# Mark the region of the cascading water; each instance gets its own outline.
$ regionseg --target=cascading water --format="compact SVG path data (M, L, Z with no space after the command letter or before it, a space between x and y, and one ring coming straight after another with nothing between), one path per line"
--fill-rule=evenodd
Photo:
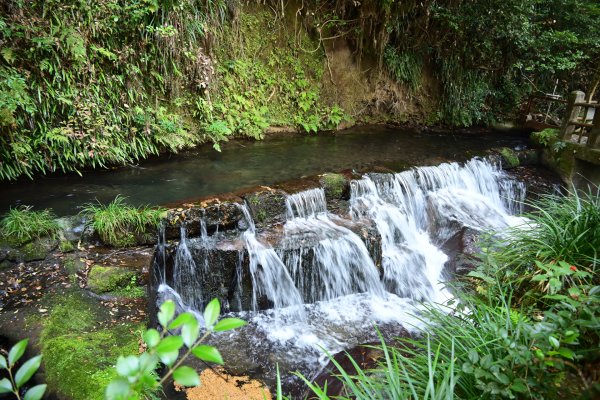
M203 297L196 275L200 273L197 269L196 264L188 247L188 243L185 225L182 225L180 229L180 241L176 253L173 274L174 288L181 298L184 303L197 310L201 310L203 305Z
M473 160L463 165L454 163L415 169L396 174L370 174L351 182L350 219L328 213L323 189L313 189L288 196L286 203L287 218L277 243L271 246L272 238L258 232L247 205L240 206L248 227L239 235L244 248L236 250L237 263L231 278L230 303L238 309L242 308L242 283L244 276L250 275L253 313L241 312L237 315L251 322L244 330L214 335L211 340L231 363L256 368L256 362L267 371L276 360L282 370L299 370L308 375L326 361L323 349L334 353L357 344L377 340L374 323L388 336L399 335L423 326L418 317L421 301L442 303L451 296L442 283L444 266L448 258L442 249L449 238L464 229L502 229L523 221L511 215L519 210L524 191L523 185L510 180L497 166L482 160ZM164 293L196 308L203 302L196 274L204 272L195 268L193 256L198 260L210 239L201 228L201 239L193 241L194 250L191 254L184 233L176 254L173 280L176 291ZM358 227L368 227L381 237L381 269L377 267L366 246L364 235L357 235ZM263 310L266 301L272 309Z
M384 291L376 268L363 241L352 230L336 224L328 212L323 188L317 188L291 195L286 200L288 219L285 225L283 248L281 252L287 268L303 296L304 304L324 300L329 300L354 293L368 292L375 295L383 296Z
M249 267L252 279L253 289L253 297L252 301L254 310L258 310L258 297L264 295L273 303L273 307L277 309L285 307L292 307L296 308L295 314L302 316L302 298L286 268L277 254L274 249L259 242L256 236L256 228L248 208L245 204L240 206L249 227L242 234L249 256L250 263Z

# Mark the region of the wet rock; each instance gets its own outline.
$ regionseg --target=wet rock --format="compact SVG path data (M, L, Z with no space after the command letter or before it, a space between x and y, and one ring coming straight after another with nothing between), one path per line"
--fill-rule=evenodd
M56 219L56 221L61 229L64 241L77 242L81 239L83 233L85 228L85 221L84 217L78 215L63 217Z
M473 229L463 227L446 241L442 246L443 251L447 254L449 258L445 265L445 271L451 275L465 275L476 268L480 261L481 261L477 255L481 253L480 242L480 233Z
M136 276L136 272L129 269L118 267L109 267L98 265L96 265L89 271L87 285L90 290L96 293L106 293L115 291L119 289L124 289Z
M43 260L53 251L58 247L58 240L53 238L45 237L43 238L39 238L18 247L11 247L5 248L5 259L14 262L26 262Z
M166 219L166 227L165 234L167 239L178 239L180 235L180 227L182 223L186 225L186 229L189 237L200 236L202 220L206 229L209 234L225 230L235 229L238 223L242 218L242 213L239 208L238 203L234 202L221 202L216 199L204 202L199 205L189 205L189 207L179 207L168 211Z
M250 209L254 222L258 225L282 223L286 220L286 203L287 193L281 190L266 187L262 190L248 193L244 197Z
M337 173L327 173L322 175L319 181L321 186L324 188L326 198L329 201L336 199L349 199L350 195L350 188L349 181L344 175Z
M507 169L511 169L516 167L520 165L520 160L518 156L516 151L507 147L503 147L499 148L494 148L490 151L499 155L502 168Z

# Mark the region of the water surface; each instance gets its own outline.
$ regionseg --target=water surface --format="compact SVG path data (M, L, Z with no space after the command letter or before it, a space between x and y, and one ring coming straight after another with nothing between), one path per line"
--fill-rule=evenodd
M183 199L228 192L247 187L273 184L314 174L345 169L366 169L375 166L385 166L398 170L418 165L437 164L443 161L454 160L463 161L496 146L518 147L527 144L526 135L514 133L461 134L457 133L424 133L409 129L378 126L361 126L333 134L281 136L257 142L247 141L233 141L223 144L221 153L214 151L211 146L204 146L189 152L141 162L137 165L110 170L85 172L83 176L55 174L37 178L33 181L23 181L1 184L0 213L20 204L33 206L37 209L50 207L59 215L75 214L82 204L97 200L106 204L119 194L126 196L133 205L168 203Z

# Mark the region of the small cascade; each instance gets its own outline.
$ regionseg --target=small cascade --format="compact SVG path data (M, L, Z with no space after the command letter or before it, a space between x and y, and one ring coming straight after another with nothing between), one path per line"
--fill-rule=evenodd
M196 276L199 272L193 257L188 247L188 240L185 225L182 224L180 231L180 241L176 251L173 272L174 289L179 295L184 303L197 310L202 310L203 305L202 290L200 286L198 277Z
M325 194L323 188L317 188L290 195L286 200L288 220L285 226L284 248L281 252L285 264L302 296L305 303L313 303L319 301L332 299L350 294L367 292L383 297L384 291L377 270L363 241L351 230L335 223L334 218L327 213Z
M286 198L287 218L289 221L296 217L303 218L307 218L318 214L327 212L325 193L322 188L315 188L290 195Z
M249 228L242 234L249 256L250 263L249 268L252 280L253 288L253 295L252 302L253 310L258 310L258 301L259 297L264 296L272 303L274 308L278 309L286 307L293 307L292 313L301 316L303 313L303 303L302 298L287 270L280 258L272 247L262 244L256 237L255 225L248 208L246 204L240 206Z
M446 256L439 247L462 227L478 230L487 229L497 229L516 224L519 219L511 216L509 211L515 207L514 195L523 196L523 187L510 181L499 168L483 160L474 159L462 166L456 163L443 164L436 167L422 167L396 174L373 174L351 183L351 205L354 218L368 217L374 220L382 237L384 280L386 290L404 297L441 302L448 298L448 293L440 282Z

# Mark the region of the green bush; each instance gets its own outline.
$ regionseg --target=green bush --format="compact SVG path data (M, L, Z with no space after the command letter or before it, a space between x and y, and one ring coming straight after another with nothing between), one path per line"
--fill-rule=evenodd
M117 247L126 247L136 244L139 236L144 240L154 236L153 231L160 221L165 210L160 208L151 208L148 206L134 207L125 203L125 199L121 196L117 196L112 202L107 205L99 204L87 204L81 212L89 219L89 223L99 235L102 241L107 244Z
M56 238L60 228L58 224L55 220L55 215L49 210L35 211L29 206L21 206L12 209L6 214L0 222L0 233L11 242L18 245L26 243L34 239L45 237Z

